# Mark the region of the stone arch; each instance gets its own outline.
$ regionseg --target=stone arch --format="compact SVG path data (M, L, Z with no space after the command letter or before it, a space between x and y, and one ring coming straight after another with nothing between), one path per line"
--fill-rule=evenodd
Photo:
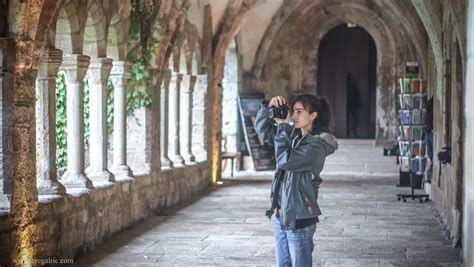
M121 1L119 2L112 1L111 3L110 12L111 12L109 25L108 29L107 40L107 55L108 57L118 61L125 61L127 56L127 47L128 35L131 23L130 19L131 5L130 3Z
M429 41L433 50L434 57L437 67L437 71L442 65L442 40L441 38L442 34L442 30L441 17L439 17L439 6L434 6L439 4L438 2L426 2L416 1L412 2L422 22L429 37ZM428 5L424 4L428 3Z
M180 52L180 70L182 73L186 73L190 75L193 73L192 70L192 49L191 49L189 41L186 39L181 47Z
M375 112L376 120L376 139L389 139L395 134L396 116L395 106L393 106L395 95L396 86L393 82L401 75L402 70L394 68L403 64L395 53L395 38L381 21L377 23L371 23L376 17L372 14L368 13L363 16L356 17L351 15L347 17L343 16L334 16L330 19L315 21L320 24L322 29L317 37L313 40L316 47L315 51L319 51L319 46L324 35L333 28L348 21L352 21L367 31L374 41L376 46L377 54L376 81L376 108ZM345 10L335 5L334 8L342 12ZM315 67L318 67L317 57ZM359 12L367 12L358 9ZM381 28L376 27L380 24ZM318 74L317 69L314 73ZM350 11L346 14L352 14ZM326 9L329 11L332 9Z
M457 41L460 51L462 62L462 66L465 66L466 36L466 11L465 13L466 7L464 1L448 1L448 7L452 16L451 15L452 22L454 26L453 36L453 40Z
M193 52L192 55L191 69L191 73L192 75L196 75L200 74L200 70L199 65L200 67L200 62L197 57L197 52Z
M396 56L392 51L396 51L396 39L401 37L396 38L393 32L390 32L386 24L373 14L357 7L347 7L347 11L356 9L360 12L363 12L364 16L355 17L348 12L349 16L341 16L335 15L330 18L326 18L314 21L315 23L319 23L321 29L318 35L313 39L314 41L316 51L318 51L319 46L322 39L329 31L335 27L348 21L352 21L367 31L374 41L377 49L377 65L379 69L382 66L396 66ZM339 6L333 6L334 10L338 10L342 12L346 9ZM370 23L376 19L377 23ZM329 11L333 9L325 9Z
M202 49L201 51L202 44L200 39L199 36L195 36L191 42L190 41L191 51L191 71L192 75L204 74L203 73Z
M398 1L383 1L385 2L369 5L363 1L332 1L327 6L325 1L314 1L300 0L288 5L283 5L274 16L271 23L258 47L253 69L254 76L258 78L262 73L263 67L265 63L268 52L272 45L273 41L287 22L296 16L301 17L301 14L305 13L312 9L319 9L324 12L328 6L332 6L337 5L341 7L347 6L358 7L365 7L369 10L374 9L380 14L384 15L384 19L391 21L388 25L399 25L398 27L394 26L388 27L393 31L401 31L405 37L406 42L414 42L415 50L411 47L406 47L413 51L416 51L421 57L426 49L424 46L423 48L425 32L420 31L421 21L416 18L416 13L412 11L412 6L400 5ZM422 69L426 68L426 61L423 55L421 59ZM413 16L406 16L407 13L413 14ZM333 14L337 14L339 10L335 10ZM395 13L389 13L395 10ZM400 10L399 6L403 6ZM406 17L410 18L407 21Z
M191 56L191 52L188 41L186 33L182 32L182 34L181 32L176 40L177 45L173 48L173 52L174 70L179 73L186 74L190 73Z
M55 47L62 50L64 54L82 54L83 50L83 43L82 41L84 33L84 28L87 12L82 1L78 0L73 0L67 2L60 8L56 24L55 31Z
M201 64L202 64L201 56L201 52L200 47L199 40L194 40L194 42L190 43L191 49L191 69L190 67L191 72L189 72L193 75L203 74L202 73L202 68Z
M183 50L183 46L184 46L186 41L185 38L185 33L180 33L176 40L176 45L173 46L172 51L171 57L173 58L173 66L172 70L176 72L185 73L187 73L187 70L185 54Z
M421 74L425 76L428 72L428 56L427 52L428 48L426 41L428 37L427 33L416 11L409 1L395 1L391 0L383 3L387 6L387 14L389 14L393 17L390 22L390 24L399 23L399 26L391 29L400 29L401 35L405 43L409 44L411 49L417 54L420 65Z
M83 39L83 45L84 53L93 57L107 57L107 35L108 23L103 9L101 5L94 0L89 0L87 7L87 18L85 24Z
M108 31L107 46L107 56L115 60L122 61L126 60L127 54L127 42L129 26L129 21L123 21L123 20L114 24L110 24Z
M34 40L41 44L45 40L48 32L54 22L60 3L59 1L26 1L18 2L14 1L9 4L9 11L6 13L18 14L17 20L9 21L6 26L8 26L8 30L5 29L6 31L18 34L20 36L27 37L26 39Z
M119 48L118 32L116 27L115 27L111 25L108 30L107 47L107 52L106 52L108 57L113 59L114 60L120 60L124 58L124 57L123 53L121 56L121 52L124 53Z
M408 31L404 25L397 25L396 19L400 12L390 12L381 10L383 6L372 5L368 6L355 1L350 2L342 1L333 1L322 7L321 1L313 4L303 5L286 17L285 21L272 38L272 44L267 47L269 51L292 49L290 38L299 35L304 36L295 38L295 42L310 43L315 44L313 48L293 50L306 57L295 57L302 62L308 62L314 59L316 63L314 68L302 68L300 77L288 77L288 84L279 87L286 88L296 85L306 91L316 84L317 74L317 53L321 39L329 30L338 25L351 21L361 26L371 35L377 47L376 124L376 140L388 139L395 135L396 129L395 93L397 79L404 74L404 60L416 60L420 61L422 69L426 69L426 50L423 44L423 28L420 21L416 30ZM261 87L266 82L271 83L272 77L264 77L271 67L265 63L274 60L284 63L285 59L277 58L282 55L268 53L267 58L259 58L255 64L254 71L254 76L259 78L258 71L262 70L263 80L257 81L257 87ZM290 25L306 25L317 25L318 31L293 33ZM286 46L280 42L283 38L287 38ZM396 51L408 51L400 56ZM289 63L295 58L286 58ZM290 72L283 69L282 74ZM259 49L265 46L261 45Z
M171 54L168 58L168 69L172 71L172 72L176 72L179 71L179 58L178 54L179 54L177 47L173 47L171 53ZM178 61L177 63L175 62ZM176 66L177 64L177 68Z

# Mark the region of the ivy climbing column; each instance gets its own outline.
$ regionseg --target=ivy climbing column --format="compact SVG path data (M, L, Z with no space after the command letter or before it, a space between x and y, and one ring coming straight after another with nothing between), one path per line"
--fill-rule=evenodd
M169 90L171 78L171 72L169 69L163 70L162 79L160 90L161 90L160 99L160 127L160 149L161 155L160 153L161 163L161 169L169 169L172 167L172 163L168 156L169 149L169 140L168 136L169 122Z
M90 109L89 113L90 117L90 165L87 171L87 176L94 182L103 182L105 181L112 182L116 181L114 175L107 170L107 88L107 84L112 66L112 59L108 58L96 58L91 61L88 74L90 90L89 97L89 103Z
M191 151L191 129L190 124L192 116L191 97L192 91L197 77L186 74L183 77L180 88L180 111L179 116L180 134L180 154L183 158L186 165L195 165L195 158Z
M66 191L63 185L58 182L56 160L56 79L59 67L62 61L62 51L55 49L44 49L40 58L38 68L38 76L37 80L38 84L39 94L38 104L39 108L38 125L40 125L38 136L38 159L39 163L38 176L38 193L41 195L64 195Z
M169 157L173 164L173 167L184 167L184 160L179 153L180 149L179 126L179 117L181 116L179 106L180 87L183 76L182 74L176 72L172 72L171 77L169 93L169 137L171 142L168 149L169 153Z
M114 120L113 143L113 164L112 171L116 177L116 179L130 179L134 177L130 168L127 164L126 151L126 88L128 79L131 77L131 63L123 61L118 61L113 63L113 66L111 71L110 78L114 86Z
M63 63L60 69L65 70L67 102L67 151L68 155L67 164L67 170L62 178L62 182L66 187L73 188L93 188L92 182L85 174L84 169L84 82L84 78L90 62L90 57L83 55L73 54L63 56Z

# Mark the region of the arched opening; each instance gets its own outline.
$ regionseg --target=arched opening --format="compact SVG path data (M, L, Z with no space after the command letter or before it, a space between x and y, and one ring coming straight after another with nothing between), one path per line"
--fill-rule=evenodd
M367 31L354 24L349 23L337 26L328 32L323 38L320 44L318 54L318 68L317 95L327 97L333 112L333 130L338 138L358 138L371 139L375 138L376 102L376 68L377 64L375 43Z
M8 6L7 2L1 1L0 4L0 37L6 37L8 32Z
M230 43L225 55L224 72L222 83L222 140L221 149L223 155L227 155L230 157L235 157L238 150L237 146L238 146L237 138L239 126L238 121L239 116L238 115L237 101L239 89L238 83L239 77L239 68L237 48L235 40ZM222 167L222 172L231 171L231 168L235 168L234 164L227 164L227 156Z
M55 47L62 50L64 54L80 53L82 49L76 41L73 36L73 29L76 30L74 27L78 27L79 22L78 21L77 15L70 17L64 8L60 8L55 28L56 32L55 41Z
M108 29L107 48L107 55L108 57L118 61L119 60L123 58L120 55L118 40L118 36L116 27L110 26Z

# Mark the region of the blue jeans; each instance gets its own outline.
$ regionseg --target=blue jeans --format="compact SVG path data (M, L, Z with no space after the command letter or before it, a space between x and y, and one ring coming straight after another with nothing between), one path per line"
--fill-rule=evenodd
M276 248L276 254L277 266L291 266L295 267L306 266L312 266L312 252L314 248L313 239L316 227L316 224L295 230L286 230L282 229L279 216L275 216L274 228L275 232Z

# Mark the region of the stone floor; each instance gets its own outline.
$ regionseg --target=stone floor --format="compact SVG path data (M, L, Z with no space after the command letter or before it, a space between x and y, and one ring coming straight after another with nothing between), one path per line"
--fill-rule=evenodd
M396 194L408 189L394 187L398 180L395 159L391 157L382 157L381 148L373 146L373 141L364 140L360 141L341 140L339 151L328 159L320 191L320 204L323 212L314 239L316 247L313 256L314 266L460 266L460 250L451 248L431 202L423 203L409 200L405 203L397 201ZM195 266L205 265L228 266L274 266L274 247L272 223L263 215L269 204L270 172L256 173L240 172L232 179L226 179L223 185L217 186L204 195L187 205L159 216L155 216L119 234L104 245L78 259L75 264L82 266Z

